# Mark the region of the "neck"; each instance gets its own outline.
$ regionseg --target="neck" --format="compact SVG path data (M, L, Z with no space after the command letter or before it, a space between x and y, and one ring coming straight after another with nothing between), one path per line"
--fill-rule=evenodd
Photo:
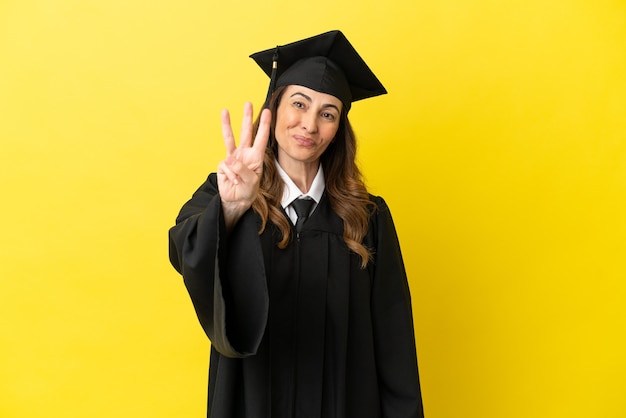
M279 161L279 164L299 189L303 193L308 193L317 174L319 166L319 160L310 163L306 162L301 162L289 164L290 163Z

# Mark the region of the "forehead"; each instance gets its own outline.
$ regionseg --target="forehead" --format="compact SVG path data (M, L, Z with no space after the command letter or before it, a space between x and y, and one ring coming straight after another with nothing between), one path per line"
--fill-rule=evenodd
M286 87L284 94L285 97L290 97L294 95L302 95L310 98L312 102L319 103L323 105L333 105L340 109L342 108L342 104L341 100L334 96L326 93L322 93L307 87L302 86L298 85L290 85Z

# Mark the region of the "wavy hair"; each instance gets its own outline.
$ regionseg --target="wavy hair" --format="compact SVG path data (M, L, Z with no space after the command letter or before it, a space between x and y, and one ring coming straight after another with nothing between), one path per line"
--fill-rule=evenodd
M370 215L376 207L370 198L359 169L356 164L356 138L347 116L347 112L344 106L341 113L339 127L334 139L322 155L320 159L325 175L325 191L332 209L344 222L343 238L348 248L361 257L361 267L365 268L372 255L372 249L366 248L362 243L367 231ZM281 199L283 195L284 184L276 169L275 162L277 158L277 142L274 135L274 129L276 121L276 113L285 87L279 87L272 95L269 106L272 113L270 136L265 153L259 194L251 207L259 214L262 220L262 225L259 233L264 232L268 219L277 226L282 236L277 246L282 249L286 247L291 237L291 227L281 208ZM254 132L258 130L259 116L254 125Z

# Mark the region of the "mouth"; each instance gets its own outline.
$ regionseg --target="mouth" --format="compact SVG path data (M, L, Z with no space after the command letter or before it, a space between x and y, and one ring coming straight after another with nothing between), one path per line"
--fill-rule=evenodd
M298 135L294 135L293 137L296 142L301 146L306 147L312 147L316 144L315 143L312 139L304 136Z

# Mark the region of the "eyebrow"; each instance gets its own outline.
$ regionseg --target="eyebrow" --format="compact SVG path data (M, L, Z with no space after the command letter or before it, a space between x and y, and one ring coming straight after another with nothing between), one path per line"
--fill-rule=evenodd
M309 96L301 92L295 92L289 97L291 98L298 95L304 97L307 101L312 102L312 98ZM329 103L327 103L323 105L322 108L333 108L339 113L341 113L339 109L336 105Z

